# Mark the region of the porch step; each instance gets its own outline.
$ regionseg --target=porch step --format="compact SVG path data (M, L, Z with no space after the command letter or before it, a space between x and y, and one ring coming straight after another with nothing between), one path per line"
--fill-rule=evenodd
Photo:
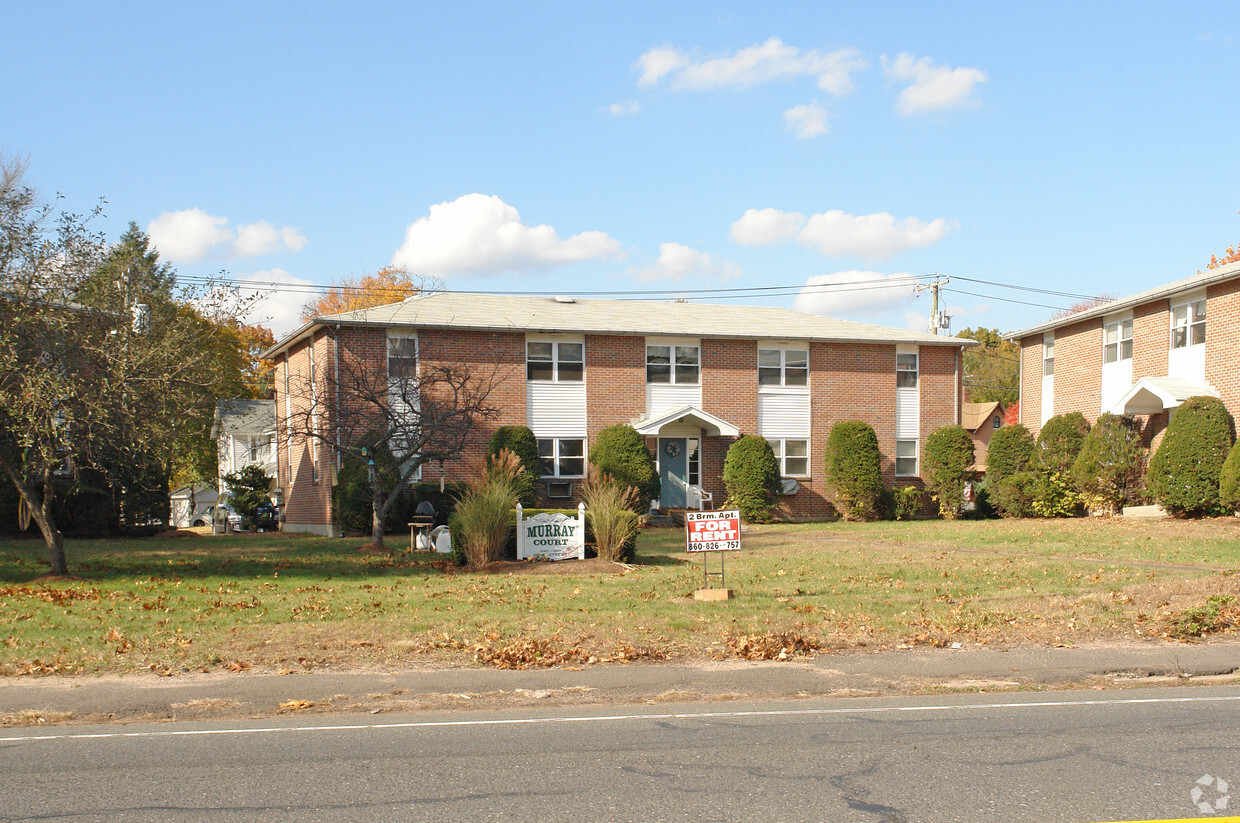
M671 515L663 513L650 514L647 522L649 526L656 527L668 527L678 525Z

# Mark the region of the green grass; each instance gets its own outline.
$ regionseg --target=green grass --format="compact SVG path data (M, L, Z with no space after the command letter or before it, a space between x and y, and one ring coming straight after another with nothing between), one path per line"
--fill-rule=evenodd
M83 672L261 667L293 671L324 665L405 665L420 661L485 661L498 666L666 657L769 656L783 649L997 642L1072 643L1090 639L1174 634L1187 615L1239 593L1240 531L1235 521L1034 521L791 524L752 527L744 533L744 550L726 555L727 582L737 598L720 604L694 601L691 593L702 586L702 556L687 557L679 529L646 530L638 539L638 565L620 573L579 573L570 563L553 575L461 572L436 554L358 554L359 541L261 535L68 542L73 581L41 580L47 566L41 541L0 540L0 673Z

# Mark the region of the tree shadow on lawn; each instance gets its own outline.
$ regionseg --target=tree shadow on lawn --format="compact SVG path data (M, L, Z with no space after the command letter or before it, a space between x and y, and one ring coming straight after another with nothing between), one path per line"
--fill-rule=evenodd
M68 539L66 545L70 576L63 581L86 583L136 579L261 578L303 578L315 580L412 577L475 573L456 564L451 555L426 552L411 553L395 534L387 544L388 551L363 550L367 538L322 538L271 534L212 536L191 540L164 535L145 538L103 539L96 540ZM46 577L49 567L46 546L41 539L0 539L0 581L22 585ZM679 566L687 561L657 550L651 554L643 553L640 541L636 565Z

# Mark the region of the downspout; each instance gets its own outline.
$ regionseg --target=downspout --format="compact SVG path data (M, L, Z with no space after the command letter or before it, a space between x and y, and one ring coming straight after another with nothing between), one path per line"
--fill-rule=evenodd
M963 345L957 348L955 355L955 382L956 390L954 406L954 425L961 426L962 402L962 387L961 366L963 351Z
M1018 341L1018 398L1017 402L1018 414L1018 423L1023 424L1023 371L1023 356L1024 350L1023 341Z
M342 444L339 402L339 371L340 367L339 344L340 325L336 323L333 341L334 363L333 407L335 424L336 462L337 473L342 468L341 449Z

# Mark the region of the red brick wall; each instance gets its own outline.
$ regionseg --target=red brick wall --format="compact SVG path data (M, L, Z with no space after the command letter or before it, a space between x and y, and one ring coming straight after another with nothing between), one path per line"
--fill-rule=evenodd
M1207 290L1206 380L1218 390L1233 417L1240 418L1240 279L1215 285Z
M811 343L809 475L796 495L782 498L781 514L791 517L822 517L834 514L823 479L822 454L831 425L841 420L861 419L875 428L884 457L885 480L893 482L895 442L895 344ZM428 330L418 331L420 362L425 369L438 363L467 365L494 384L489 401L499 410L496 418L479 424L460 459L443 467L447 481L469 479L482 468L487 444L498 425L526 425L525 337L523 333ZM639 336L588 335L585 343L588 440L609 425L629 422L645 413L645 339ZM744 435L758 432L757 340L705 339L701 341L702 409L737 426ZM958 347L926 347L920 348L921 443L933 429L959 421ZM294 477L286 482L287 522L319 526L330 525L330 455L322 454L323 482L311 483L307 447L294 450ZM340 356L347 361L369 362L375 369L386 369L386 330L345 328L339 331ZM706 437L702 443L701 468L703 485L719 505L727 498L721 471L731 438ZM320 374L334 363L335 352L325 332L318 334L315 345ZM296 374L307 367L306 347L300 343L287 354ZM277 381L277 406L283 432L283 374ZM423 466L423 480L436 481L441 474L438 465ZM282 467L287 438L281 437Z

